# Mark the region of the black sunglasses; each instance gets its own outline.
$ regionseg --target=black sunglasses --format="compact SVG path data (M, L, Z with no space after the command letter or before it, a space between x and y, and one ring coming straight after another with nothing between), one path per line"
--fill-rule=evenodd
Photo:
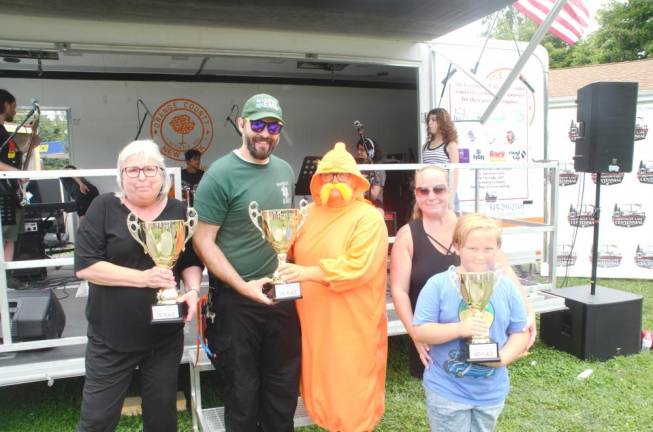
M442 195L448 191L448 186L444 184L440 184L429 187L416 187L415 190L416 194L422 197L428 197L431 191L436 195Z

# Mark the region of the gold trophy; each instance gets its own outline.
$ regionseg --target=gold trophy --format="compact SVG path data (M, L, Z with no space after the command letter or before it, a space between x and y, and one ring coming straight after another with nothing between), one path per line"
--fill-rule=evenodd
M460 292L462 297L469 307L469 312L475 317L483 319L490 325L494 319L493 315L485 310L493 291L494 285L498 275L493 271L487 272L475 272L459 273L460 281ZM496 362L500 361L498 345L487 334L482 336L473 336L467 339L466 348L466 361L475 363L480 362Z
M249 213L251 221L262 234L263 238L268 241L277 255L279 264L285 263L287 258L287 253L297 233L303 224L307 211L308 203L305 199L301 199L299 209L283 209L259 210L257 201L252 201L249 206ZM300 284L297 282L291 283L287 283L279 276L277 268L273 275L273 285L267 293L270 298L276 301L280 301L293 300L302 298ZM259 225L259 217L262 221Z
M188 207L186 220L171 220L144 222L139 220L137 216L130 212L127 218L128 230L134 239L143 246L145 253L149 255L157 266L172 269L176 262L181 252L185 249L185 245L194 232L198 219L198 215L194 208ZM160 288L157 294L157 303L152 305L151 324L178 322L183 322L185 314L185 304L176 303L179 293L175 287Z

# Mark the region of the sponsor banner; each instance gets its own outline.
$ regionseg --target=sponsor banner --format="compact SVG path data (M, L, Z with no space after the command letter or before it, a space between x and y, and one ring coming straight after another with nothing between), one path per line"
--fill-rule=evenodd
M617 173L601 173L601 186L610 186L620 184L623 182L624 177L625 173L621 172ZM593 173L592 176L592 183L596 184L597 175Z
M570 225L576 227L583 228L588 227L594 225L595 217L595 210L593 205L584 205L577 209L571 204L567 215L567 219Z
M578 182L579 175L577 173L573 172L561 172L559 175L559 186L571 186L577 184Z
M501 164L525 164L532 160L543 160L541 100L541 93L532 90L520 80L516 80L485 124L477 122L494 96L464 74L454 74L448 80L441 105L449 111L457 128L460 162L497 164L497 168L479 170L477 176L473 171L461 170L458 181L458 194L460 210L464 212L473 211L477 185L480 199L480 211L496 216L512 218L530 218L542 216L543 203L542 199L543 171L533 172L517 168L500 168ZM511 53L497 53L496 57L475 74L489 89L497 92L515 63ZM474 58L462 52L449 52L450 56L462 65ZM534 79L531 84L538 88L541 83ZM447 68L439 71L446 76Z
M640 183L647 184L653 184L653 161L647 161L641 160L639 166L637 173L637 178Z
M650 136L646 136L647 129L646 124L653 120L653 100L641 99L638 104L637 117L639 135L634 137L633 172L601 173L599 212L594 211L596 188L596 174L576 173L573 168L575 145L570 139L575 131L576 107L567 105L553 108L549 110L549 140L551 144L549 158L560 161L558 200L558 254L557 267L559 275L586 277L591 275L591 261L594 225L597 218L600 242L597 260L598 278L632 278L653 279L653 228L647 214L653 206L653 144Z
M635 264L639 267L653 270L653 244L645 245L640 245L638 244L636 249L635 256Z
M629 204L623 205L615 204L613 209L612 220L615 226L629 228L642 226L646 219L646 214L642 209L641 204Z
M576 252L572 248L572 244L559 244L557 251L557 267L569 267L574 266L577 260L577 256Z

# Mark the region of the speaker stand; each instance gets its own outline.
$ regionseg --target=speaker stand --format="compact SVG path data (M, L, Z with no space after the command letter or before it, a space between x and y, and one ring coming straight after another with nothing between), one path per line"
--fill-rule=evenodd
M598 259L599 237L600 209L600 199L601 177L601 173L597 171L596 176L595 203L594 212L593 238L592 251L591 271L590 286L590 292L593 297L596 293L596 287L597 271Z

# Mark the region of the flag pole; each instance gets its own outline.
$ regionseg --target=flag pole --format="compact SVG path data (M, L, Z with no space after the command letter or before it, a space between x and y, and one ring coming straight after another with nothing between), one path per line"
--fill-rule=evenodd
M528 46L520 57L517 62L488 106L480 119L481 124L485 123L496 107L501 101L514 81L519 75L532 54L535 50L556 18L567 2L569 0L558 0L537 30L530 41Z

